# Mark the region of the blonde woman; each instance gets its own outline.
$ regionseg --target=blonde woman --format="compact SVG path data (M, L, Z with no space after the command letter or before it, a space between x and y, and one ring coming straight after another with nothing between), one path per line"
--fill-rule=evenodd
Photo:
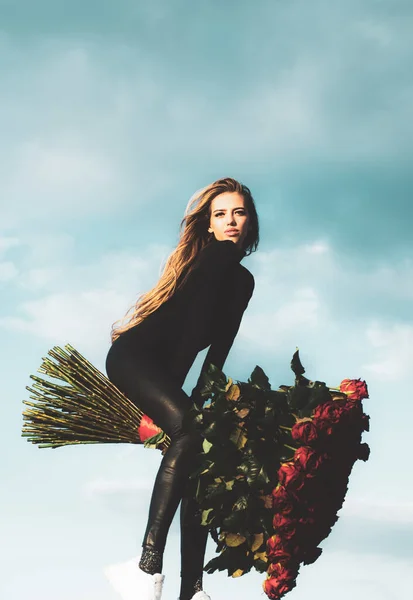
M162 275L154 288L139 298L127 322L112 329L112 344L106 360L106 370L109 378L121 391L171 437L171 443L162 460L153 488L146 530L143 537L142 552L139 558L107 569L107 576L124 600L160 600L164 578L162 572L163 554L170 524L181 501L181 587L179 600L211 600L202 588L202 577L208 529L202 525L196 500L186 492L188 477L194 464L194 458L201 449L201 438L187 423L185 418L193 401L202 406L202 399L199 394L203 372L210 362L222 370L254 288L254 277L240 262L244 257L257 249L259 238L258 218L251 192L246 186L231 178L224 178L216 181L199 191L191 198L182 221L180 238L177 246L168 259ZM198 352L209 347L197 384L189 397L181 388Z

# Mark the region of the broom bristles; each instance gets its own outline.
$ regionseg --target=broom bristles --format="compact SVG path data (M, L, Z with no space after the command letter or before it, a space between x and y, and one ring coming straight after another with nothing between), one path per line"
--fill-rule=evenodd
M49 358L45 357L38 371L57 381L48 380L34 375L29 376L35 382L26 388L30 393L30 401L22 400L28 408L23 411L22 437L42 448L50 447L55 448L66 445L93 443L143 443L139 436L139 426L144 415L143 411L137 407L102 373L68 343L63 349L57 346L48 351ZM161 431L162 435L157 434L155 442L151 445L151 439L145 441L146 446L159 448L164 452L170 444L170 438Z

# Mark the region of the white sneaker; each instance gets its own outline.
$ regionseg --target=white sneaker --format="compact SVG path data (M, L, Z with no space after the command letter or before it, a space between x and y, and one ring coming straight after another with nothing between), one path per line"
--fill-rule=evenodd
M126 562L110 565L104 569L104 573L114 590L121 596L122 600L161 600L162 589L165 576L159 573L152 575L146 573L139 568L139 563L140 557L136 557ZM196 600L202 600L202 596L201 598Z
M191 600L211 600L210 596L208 595L203 591L199 591L193 596Z

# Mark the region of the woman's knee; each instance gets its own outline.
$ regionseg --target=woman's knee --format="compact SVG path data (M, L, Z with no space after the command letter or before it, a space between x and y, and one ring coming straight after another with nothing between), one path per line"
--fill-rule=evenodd
M174 423L172 427L170 436L172 441L180 441L180 444L186 448L193 450L200 448L202 444L202 439L200 433L188 423L187 415L184 415L182 420Z

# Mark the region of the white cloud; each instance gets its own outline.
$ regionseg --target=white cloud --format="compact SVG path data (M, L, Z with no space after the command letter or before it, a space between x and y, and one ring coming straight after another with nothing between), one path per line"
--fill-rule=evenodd
M264 345L267 349L276 352L289 346L294 347L302 330L306 330L306 335L317 332L317 327L320 323L320 302L317 292L311 288L298 288L290 292L288 298L284 297L282 301L276 309L262 310L248 315L247 323L243 330L243 336L257 347Z
M23 141L12 156L7 174L2 181L0 192L8 203L3 210L6 225L16 224L18 217L44 219L54 214L63 217L78 218L95 211L104 212L108 202L113 203L114 198L108 197L108 191L112 194L119 183L115 165L101 150L95 147L82 135L56 135L52 140L38 139Z
M6 282L16 277L18 273L18 270L13 262L9 261L3 261L5 262L0 262L0 282Z
M86 483L83 490L86 496L91 497L91 496L100 495L125 493L139 493L143 491L146 493L151 490L151 483L148 481L142 481L142 477L138 480L127 479L123 480L102 479L97 479Z
M249 354L271 365L271 357L279 358L299 347L303 357L308 354L310 368L320 372L319 377L338 376L344 372L351 376L362 376L372 382L400 380L409 374L413 358L413 329L409 322L404 323L388 309L393 305L403 307L413 299L412 264L406 260L360 269L336 253L332 246L321 240L316 240L312 243L294 247L262 251L249 258L256 283L254 294L242 324L240 335L248 344Z
M110 326L114 320L114 314L122 314L124 305L124 297L116 292L103 289L91 289L80 293L56 293L41 299L22 303L21 310L25 313L24 317L4 317L0 319L0 326L10 330L16 330L47 339L49 343L53 342L58 345L68 343L89 350L97 347L104 347L110 343Z
M368 19L370 20L363 20L355 24L354 28L356 32L366 39L380 46L389 47L394 39L395 34L389 25L385 23Z
M395 598L408 599L413 581L411 570L411 558L393 558L390 554L386 554L384 549L383 554L365 553L360 553L355 550L351 552L336 551L327 549L314 565L303 568L299 576L298 585L296 593L297 600L302 597L312 598L320 600L327 600L333 596L337 600L346 600L350 595L353 600L364 600L374 598L378 600L389 600Z
M41 267L37 268L29 269L22 277L19 282L22 288L26 288L31 291L36 291L46 287L56 280L60 273L60 270L51 268L44 268Z
M0 234L0 255L7 252L9 249L17 246L21 243L20 242L19 238L10 236L1 236Z
M266 352L277 354L287 348L292 348L303 343L305 339L318 335L320 328L324 326L328 314L320 285L325 277L328 277L334 265L334 261L330 247L323 241L315 240L314 243L296 247L261 251L251 259L256 284L253 299L243 321L242 334L257 349L265 345Z
M153 244L148 250L134 253L125 251L104 255L97 263L93 263L67 266L65 269L47 268L30 269L22 275L20 283L24 290L43 291L43 296L35 299L25 299L19 305L17 314L0 317L0 327L9 331L19 331L42 338L56 345L71 344L87 353L100 353L110 345L110 330L113 322L122 318L141 293L147 291L156 281L160 273L161 264L167 257L168 249L164 246Z
M210 54L208 68L196 53L202 41L190 45L185 36L166 53L159 45L142 49L136 42L117 44L114 36L104 35L102 47L97 40L39 43L39 37L28 37L23 43L2 37L2 93L0 101L0 158L5 175L0 185L0 224L16 228L19 238L0 238L0 253L19 245L25 227L38 242L31 259L14 263L18 273L9 281L22 287L24 302L13 296L13 310L2 318L1 327L26 332L56 344L66 339L91 353L106 347L111 323L124 314L139 292L147 289L157 274L161 253L141 263L133 253L103 258L76 267L73 239L58 239L68 222L84 227L86 217L99 217L130 201L129 208L151 200L154 190L170 191L177 181L227 169L272 175L289 167L300 178L300 167L322 157L322 164L312 172L328 171L334 162L342 161L346 170L351 170L351 160L361 159L390 168L392 159L410 160L412 84L402 73L408 63L411 34L405 12L391 10L380 20L383 2L377 3L369 20L359 14L367 12L356 2L339 4L325 2L259 3L253 9L254 18L238 27L235 53L230 39ZM325 240L310 245L250 258L258 285L241 330L251 344L241 349L254 359L262 347L269 364L298 344L311 355L320 373L367 369L374 381L393 381L410 373L412 338L411 327L396 322L398 313L371 316L366 307L347 305L364 297L374 311L380 300L410 307L413 287L412 266L394 264L366 273L342 262ZM342 553L327 549L316 565L304 570L291 598L352 600L409 598L413 585L410 561L383 555L364 554L359 552ZM58 599L108 597L85 589L79 572L67 567L68 545L54 555L62 557L62 569L34 568L29 572L30 587L20 576L22 543L1 587L7 600L19 600L27 596ZM228 598L228 590L240 600L260 596L262 575L230 580L222 573L205 579L213 599ZM127 493L127 484L114 474L90 484L95 497ZM372 514L384 518L386 507L369 506L351 508L356 516ZM135 518L138 484L132 482L129 522ZM396 495L408 470L390 473ZM408 430L399 443L400 463L407 460ZM186 45L194 50L181 62L173 51ZM373 488L381 491L382 465L378 465ZM383 392L382 402L373 405L378 417L387 411ZM401 505L393 508L409 520L409 506ZM41 237L50 236L52 220L56 236L55 245ZM130 461L130 472L143 470L142 463ZM175 554L169 568L173 578L178 571ZM60 580L72 581L70 590L59 588ZM387 433L393 441L400 434L397 426ZM374 429L389 421L378 418ZM127 532L118 545L123 550ZM174 31L168 18L164 26ZM33 225L45 224L43 232ZM378 431L377 447L383 442ZM405 417L412 407L406 403ZM366 466L374 470L374 459Z
M352 496L346 500L343 508L340 512L340 516L347 517L356 517L379 522L385 522L407 524L413 524L413 502L386 502L381 499L371 500L365 500L362 498L354 498Z
M304 245L303 249L308 253L313 254L325 254L329 252L330 248L329 244L323 241L316 241L310 244Z
M364 365L364 369L380 381L396 381L408 375L411 371L413 360L413 326L406 323L392 323L388 324L376 323L370 326L367 331L367 337L374 352L372 361Z
M261 7L260 12L266 23L272 23L272 36L262 36L260 48L254 47L257 69L249 71L241 93L228 87L214 74L201 85L190 76L163 79L159 74L176 69L172 55L166 54L158 65L139 44L118 44L112 37L110 49L103 52L97 41L88 44L82 41L44 42L34 49L35 64L21 56L21 48L9 38L3 42L3 55L18 56L12 70L1 73L7 93L2 96L0 110L2 137L0 151L6 174L0 188L1 197L7 199L2 221L12 226L27 218L54 220L75 214L79 217L113 209L131 198L137 202L135 190L141 189L146 203L156 191L170 187L172 181L183 177L183 165L195 158L202 170L206 158L216 168L239 166L247 161L254 171L288 165L297 168L303 163L323 156L330 162L363 159L367 161L408 155L412 137L408 135L411 94L409 82L399 81L397 89L388 82L403 55L399 46L391 43L402 20L392 16L390 23L353 14L346 8L330 9L324 4L317 7L330 20L332 27L317 26L311 31L296 22L295 7L281 7L277 5ZM292 17L307 51L303 53L286 33ZM300 3L301 23L310 18L315 24L314 9ZM205 85L211 90L211 101L206 100ZM335 24L340 24L340 36L333 35ZM164 177L157 175L161 163ZM127 66L135 64L132 76ZM361 65L357 58L362 54L365 58ZM368 51L372 42L376 52Z
M70 233L49 227L45 228L33 229L24 236L24 245L27 252L24 259L24 267L26 270L31 269L46 269L52 266L57 269L64 270L74 262L77 240L74 232Z
M255 292L241 326L240 339L248 342L253 353L277 356L296 347L313 354L316 361L324 362L326 369L344 360L343 368L366 372L380 380L402 377L407 374L412 358L412 327L370 315L370 299L377 305L376 298L381 298L384 304L405 301L412 297L411 265L408 261L378 267L367 272L355 271L354 265L343 262L326 241L314 239L314 242L295 247L262 251L249 258L256 282ZM45 239L46 250L40 252L44 266L21 270L18 283L25 290L26 296L14 313L1 317L0 326L9 330L24 331L58 344L69 342L89 352L108 346L111 323L123 317L139 295L156 283L170 248L158 244L137 252L127 250L103 255L95 262L84 263L74 266L69 263L63 268L47 265L49 243ZM358 296L353 290L364 289L365 314L357 302ZM43 292L42 297L28 298L27 291Z
M406 600L410 597L413 581L410 558L395 558L388 554L362 553L355 549L348 552L336 550L332 541L315 564L301 568L297 581L297 587L286 596L294 600L331 600L332 596L336 600L346 600L350 597L354 600L391 600L395 599ZM216 600L226 600L229 596L242 600L249 600L257 598L266 598L262 591L262 585L265 575L253 572L236 579L228 579L227 572L216 572L211 576L204 575L205 590ZM212 558L215 554L211 552L207 558ZM335 537L333 532L331 538Z

